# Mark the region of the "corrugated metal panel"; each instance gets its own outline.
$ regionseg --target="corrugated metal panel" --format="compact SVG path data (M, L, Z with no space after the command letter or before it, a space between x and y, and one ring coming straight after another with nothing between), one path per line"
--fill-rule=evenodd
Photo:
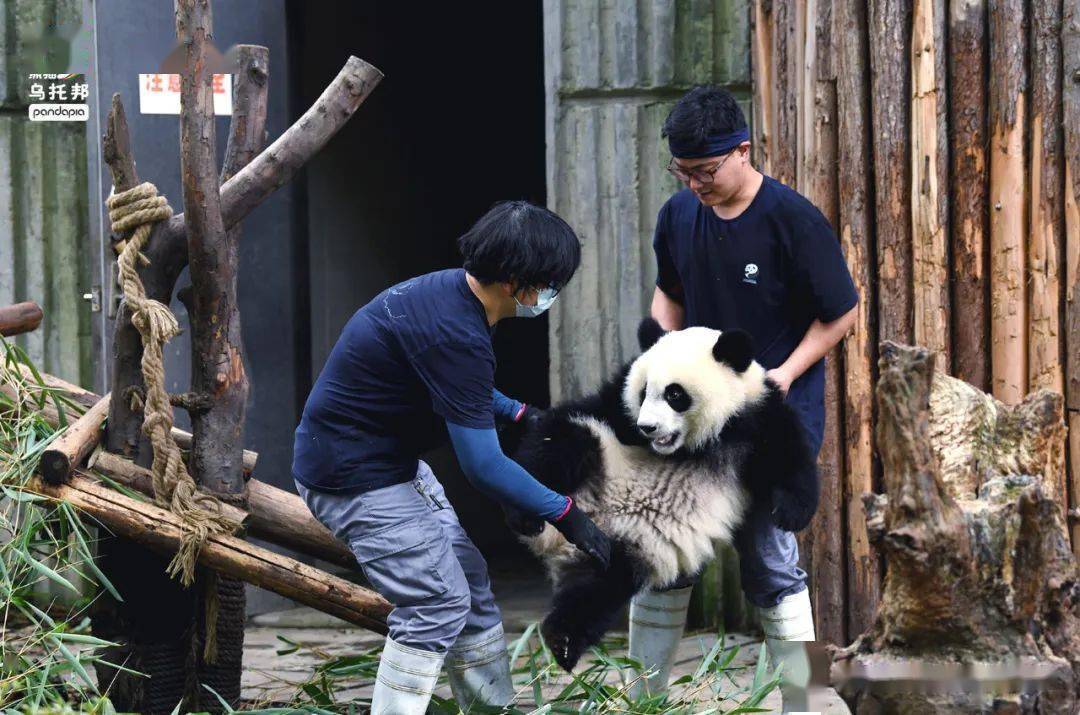
M0 73L5 78L0 87L0 304L29 300L36 301L46 314L40 329L16 339L40 368L80 384L90 379L90 307L81 297L87 291L90 256L88 229L86 138L86 125L78 122L29 122L26 75L32 72L65 72L70 59L61 51L37 53L27 51L27 45L43 35L46 27L72 23L80 10L79 0L10 0L2 5L0 25L7 30L0 33Z
M668 157L659 129L674 100L691 85L707 81L727 85L748 106L750 88L748 3L744 0L672 0L643 3L632 0L545 0L545 27L549 206L569 221L583 241L584 253L580 273L563 292L551 315L551 394L554 401L595 387L616 365L636 352L636 325L648 310L656 272L650 243L659 207L679 186L664 170Z

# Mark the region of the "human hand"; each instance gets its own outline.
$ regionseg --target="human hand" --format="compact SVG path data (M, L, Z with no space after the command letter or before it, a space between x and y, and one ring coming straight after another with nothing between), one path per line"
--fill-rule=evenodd
M785 396L790 388L792 380L782 366L766 371L766 377L774 381Z
M610 563L611 539L571 500L570 508L562 517L552 523L555 528L560 531L567 540L596 561L603 569L607 569Z

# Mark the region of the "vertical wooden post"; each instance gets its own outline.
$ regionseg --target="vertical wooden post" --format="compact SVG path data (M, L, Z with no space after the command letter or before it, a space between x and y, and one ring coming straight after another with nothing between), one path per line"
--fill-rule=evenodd
M1062 55L1065 59L1062 76L1063 86L1063 116L1071 119L1064 123L1064 202L1066 245L1065 305L1066 343L1065 388L1069 435L1069 447L1070 507L1080 507L1080 124L1074 119L1080 116L1080 0L1065 0L1062 27ZM1073 522L1072 527L1073 552L1080 556L1080 522Z
M879 339L909 344L914 340L912 290L911 213L908 205L911 199L909 110L910 64L908 56L911 33L911 0L872 0L869 4L869 39L871 74L871 104L876 210L877 254L879 293Z
M985 391L990 391L989 282L987 273L988 171L986 155L986 107L987 97L986 0L954 0L950 5L949 34L949 67L950 85L948 94L951 176L950 188L952 271L952 339L954 375Z
M911 87L911 189L914 343L939 353L938 367L948 373L951 359L949 320L948 201L947 197L948 157L946 116L945 37L945 0L915 0L910 51Z
M1060 28L1061 8L1058 2L1031 2L1030 37L1030 101L1030 224L1028 236L1028 390L1044 388L1063 393L1061 317L1061 271L1063 232L1061 105L1062 91L1061 80L1062 68ZM1068 488L1065 470L1065 451L1063 443L1055 453L1062 460L1052 471L1057 481L1055 498L1068 505Z
M880 563L868 540L862 494L874 490L876 469L871 439L874 422L873 386L875 377L877 336L876 327L877 308L876 275L871 163L871 117L868 75L868 32L866 3L862 0L834 0L837 94L839 234L848 265L860 298L853 332L844 340L844 366L843 440L845 447L843 494L847 573L847 633L850 638L864 631L871 624L880 593Z
M774 76L772 60L772 23L771 0L753 0L751 21L752 42L753 128L752 142L753 160L759 171L772 175L771 159L774 125L774 116L772 96Z
M820 505L808 538L799 548L811 568L811 590L818 640L842 646L847 643L844 604L846 600L842 484L844 471L843 426L843 348L840 344L826 357L825 420L824 438L818 461L822 482ZM818 207L834 227L840 226L837 190L837 116L835 46L833 42L833 0L807 0L803 22L803 71L799 167L800 181L799 189Z
M1025 56L1027 43L1023 32L1024 0L989 0L990 53L990 227L992 382L994 396L1009 404L1017 404L1027 391L1025 261L1024 145L1026 89Z
M798 53L798 35L796 25L796 0L772 0L772 18L773 22L772 49L774 127L770 151L771 171L774 178L792 187L796 186L798 146L798 67L800 60Z

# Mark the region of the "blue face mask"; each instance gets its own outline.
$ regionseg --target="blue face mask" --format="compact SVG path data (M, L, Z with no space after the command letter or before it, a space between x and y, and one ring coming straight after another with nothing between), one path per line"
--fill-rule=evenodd
M518 301L516 295L514 297L516 305L515 312L516 317L537 317L546 311L552 304L557 296L557 291L552 288L546 288L538 292L537 305L524 305Z

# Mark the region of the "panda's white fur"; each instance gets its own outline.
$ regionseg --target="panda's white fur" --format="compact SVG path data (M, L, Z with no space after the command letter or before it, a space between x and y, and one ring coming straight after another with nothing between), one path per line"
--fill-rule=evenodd
M816 507L817 481L813 460L808 455L794 416L762 366L752 360L752 345L745 333L722 335L719 331L697 327L664 334L654 322L646 321L639 332L645 351L594 394L554 409L527 434L515 458L543 483L570 496L614 542L611 568L601 572L549 523L524 540L549 568L556 588L554 607L541 629L561 665L570 669L585 648L598 640L627 599L642 588L662 588L698 573L714 557L716 542L729 542L755 499L779 499L772 514L784 528L803 528Z

